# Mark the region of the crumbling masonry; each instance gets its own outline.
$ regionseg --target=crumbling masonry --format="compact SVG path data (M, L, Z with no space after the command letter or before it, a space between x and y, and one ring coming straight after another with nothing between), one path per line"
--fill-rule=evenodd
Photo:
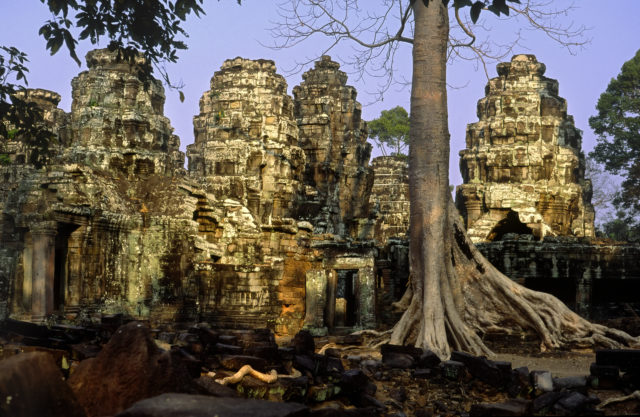
M123 313L160 322L205 320L222 327L270 327L280 334L296 333L303 325L318 330L337 327L373 327L376 322L377 255L384 242L375 240L374 230L384 230L383 221L369 212L373 174L368 162L371 149L355 91L337 64L324 56L304 77L305 81L294 89L295 101L286 93L288 87L272 61L236 59L226 61L201 99L199 115L194 118L195 143L188 147L189 169L184 170L184 157L167 118L163 116L164 94L160 82L152 81L147 88L137 76L136 66L118 60L115 54L103 49L87 54L88 69L73 80L73 103L70 115L55 107L61 97L45 90L29 90L27 99L43 107L46 121L59 140L48 166L39 170L25 164L27 154L18 141L9 141L5 150L13 162L1 168L0 209L2 213L0 259L0 317L10 316L39 322L53 315L82 322L104 313ZM392 265L384 264L387 276Z
M567 115L567 102L558 95L558 81L543 77L546 67L532 55L517 55L508 63L500 63L497 67L498 77L491 79L485 88L486 96L478 102L477 110L479 121L467 126L466 149L460 152L460 165L464 184L458 187L456 201L461 214L465 217L468 234L474 242L493 241L510 232L533 234L539 239L545 236L594 236L594 211L591 205L591 183L584 180L584 157L581 150L581 133L574 125L572 116Z
M40 322L54 318L83 323L111 313L122 313L153 322L206 321L217 327L238 328L270 327L279 335L292 335L304 326L318 333L345 328L371 328L381 321L393 321L387 305L402 295L408 275L406 240L409 210L406 161L384 156L369 162L371 150L356 93L337 63L323 56L293 90L293 98L287 95L287 85L272 61L236 58L225 62L200 100L200 113L194 117L195 142L187 147L188 169L169 121L163 114L165 96L160 82L152 81L147 87L136 75L141 61L131 65L105 49L87 53L88 70L73 79L73 102L70 114L56 107L61 97L47 90L28 90L25 97L43 109L45 122L58 139L51 160L42 170L26 164L28 153L17 140L3 140L2 153L9 155L12 163L0 167L0 319L12 317ZM492 80L479 122L469 128L469 149L463 152L463 170L468 183L459 190L469 225L506 220L512 210L520 222L542 233L589 235L593 231L588 192L582 186L579 136L567 116L555 82L542 78L542 67L532 58L518 57L499 68L500 78ZM507 170L526 182L522 187L507 181ZM476 237L489 236L492 225L474 233ZM495 93L501 88L519 93L508 97ZM504 198L512 190L518 190L518 199Z

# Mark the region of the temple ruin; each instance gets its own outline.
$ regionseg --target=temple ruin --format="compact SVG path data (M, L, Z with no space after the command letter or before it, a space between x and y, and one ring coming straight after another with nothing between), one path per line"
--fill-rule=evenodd
M4 181L0 186L1 233L0 264L0 315L40 322L51 316L83 322L98 314L121 313L158 322L206 320L219 327L270 327L279 334L295 334L303 325L321 332L334 327L362 328L375 326L379 267L390 273L394 266L378 256L390 233L375 233L385 229L385 219L370 216L369 203L375 201L374 176L368 162L371 150L356 93L337 63L324 56L294 89L295 101L287 93L287 85L272 61L236 58L225 62L200 101L200 114L194 118L195 142L187 147L188 171L169 121L163 114L164 94L161 84L153 80L147 87L137 76L136 66L119 60L115 53L98 49L87 54L88 69L72 80L73 102L69 115L56 107L60 96L45 90L29 90L27 99L43 107L46 121L58 139L49 165L39 170L26 164L27 156L19 141L9 141L7 148L12 164L1 168Z
M546 236L594 236L594 211L591 205L591 183L584 179L584 157L581 150L581 133L574 125L572 116L567 115L567 101L558 96L558 81L544 77L546 67L532 55L516 55L510 62L497 64L498 77L491 79L485 89L486 96L478 101L477 110L479 121L468 125L466 137L466 148L460 152L460 166L464 184L458 187L456 200L458 208L465 219L468 233L473 242L494 241L508 233L531 234L540 239Z
M58 108L59 94L45 90L26 90L25 98L43 108L45 123L57 138L49 164L39 170L28 164L28 151L16 140L4 141L11 163L0 167L0 204L0 320L9 317L30 321L67 320L82 324L106 314L121 313L154 323L206 321L216 328L270 328L278 335L292 335L304 327L316 333L373 327L382 322L394 322L388 305L404 293L409 273L407 235L409 220L408 176L406 159L379 156L369 164L371 150L356 93L337 63L323 56L288 96L287 83L270 60L227 59L200 100L200 113L194 117L195 142L187 147L188 169L169 120L163 114L165 95L161 83L153 80L146 85L137 75L137 65L124 62L106 49L87 53L88 69L72 80L73 102L70 114ZM566 102L557 96L557 82L543 77L544 67L534 57L521 55L498 67L499 77L491 80L479 107L480 121L468 127L467 149L461 152L465 184L458 188L459 205L475 240L499 240L515 231L540 237L552 235L593 236L593 213L580 150L580 136L566 112ZM596 250L583 252L581 280L607 274L606 258ZM521 252L493 247L485 250L498 265L506 257L518 280ZM561 262L556 260L558 275L564 274Z

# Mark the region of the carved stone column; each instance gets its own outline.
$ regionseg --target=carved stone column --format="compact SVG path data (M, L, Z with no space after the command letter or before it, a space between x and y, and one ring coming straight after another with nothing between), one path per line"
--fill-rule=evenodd
M32 258L32 298L31 307L32 321L37 322L43 321L46 315L51 313L54 308L54 283L55 261L55 237L57 232L56 221L45 221L34 224L31 228L31 232L33 245Z

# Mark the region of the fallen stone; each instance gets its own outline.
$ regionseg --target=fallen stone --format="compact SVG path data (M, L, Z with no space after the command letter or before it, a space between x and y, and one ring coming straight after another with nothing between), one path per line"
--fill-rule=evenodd
M381 415L379 409L374 407L354 408L345 408L340 404L334 405L330 403L326 406L324 403L322 408L318 408L311 411L311 417L373 417Z
M446 378L453 381L458 381L464 378L466 372L466 368L464 363L451 360L447 360L449 361L441 362L440 366L442 370L442 375Z
M316 385L310 386L309 391L308 398L316 402L323 402L328 400L336 396L341 391L340 387L333 384L328 383L326 384Z
M531 415L532 405L531 401L519 399L512 399L503 403L486 403L474 404L471 406L470 415L471 417L494 416L524 416Z
M327 356L338 358L342 357L341 356L341 352L339 349L333 348L329 348L325 350L324 354Z
M531 383L535 390L541 393L546 392L553 391L554 388L553 383L552 374L548 371L532 371L530 375L531 375Z
M223 344L232 345L236 345L238 342L238 337L234 335L223 334L218 336L218 342Z
M607 365L599 365L596 363L592 363L590 367L591 382L592 388L605 389L616 389L620 383L620 371L617 366Z
M297 354L294 358L293 363L293 367L304 373L304 371L307 371L314 375L315 375L317 371L316 366L316 361L311 356L304 354Z
M200 340L202 344L206 347L210 345L212 346L218 343L220 335L216 332L208 328L204 327L199 327L198 330Z
M434 377L438 375L437 368L427 368L425 369L415 369L413 373L413 377L419 379L429 379Z
M158 396L140 401L115 417L210 417L214 415L220 417L305 417L309 415L309 410L305 405L294 403L280 403L251 399L221 398L205 396L172 393Z
M82 343L78 344L71 345L71 358L74 360L79 361L97 356L102 348L101 346L96 344L90 343Z
M423 353L419 358L417 362L417 366L421 368L435 368L441 363L441 359L435 353L430 350L426 349Z
M342 361L338 358L324 355L326 356L324 358L326 373L330 374L333 373L340 373L340 374L344 372L344 368L342 364Z
M167 352L157 347L147 327L138 322L131 322L119 328L97 356L81 362L71 375L68 382L75 395L89 417L96 416L113 415L127 408L137 401L167 392L179 392L198 393L202 392L189 376L178 355Z
M636 371L640 371L640 350L632 349L605 349L596 351L596 365L617 366L622 372Z
M250 342L245 344L244 349L244 354L259 357L269 361L276 360L278 359L278 346L273 342Z
M472 376L486 383L495 387L502 386L508 381L510 374L510 365L509 368L509 372L503 372L496 364L484 357L475 356L465 352L454 351L451 355L451 360L457 361L465 364L466 367Z
M237 391L227 386L215 382L215 378L209 377L211 376L202 375L197 379L195 381L196 384L203 389L203 393L213 396L218 397L239 397Z
M388 353L385 355L383 355L383 364L390 368L402 369L406 369L415 368L416 362L414 356L404 353L398 353L394 352L392 353Z
M420 348L408 345L405 346L401 345L383 344L381 347L381 352L383 359L383 363L385 360L385 356L393 354L406 354L410 356L417 362L424 353L424 351Z
M292 346L297 354L313 354L315 351L315 342L313 337L311 333L307 330L300 330L294 337L292 342Z
M528 394L529 389L531 382L530 372L527 367L520 367L515 369L511 373L511 377L507 387L507 392L510 397L516 397L522 394Z
M537 413L543 411L547 411L551 410L554 404L566 394L562 392L546 392L537 397L533 401L533 411Z
M223 343L216 343L214 348L215 352L221 354L225 354L240 355L244 353L243 348L238 346L225 344Z
M586 406L590 403L590 399L586 396L578 392L572 392L559 400L553 407L555 412L561 411L565 414L572 415L576 415L582 413Z
M347 394L358 393L363 392L369 382L369 378L365 375L363 371L359 369L352 369L344 372L342 375L341 383L342 391Z
M63 379L63 375L53 359L49 354L41 352L22 353L0 361L0 415L14 417L84 417L85 413L71 390Z
M279 346L278 351L279 360L284 361L292 361L295 353L295 349L292 347L280 347Z
M586 376L571 376L573 377L553 378L554 388L561 390L570 390L583 389L587 387L588 381Z

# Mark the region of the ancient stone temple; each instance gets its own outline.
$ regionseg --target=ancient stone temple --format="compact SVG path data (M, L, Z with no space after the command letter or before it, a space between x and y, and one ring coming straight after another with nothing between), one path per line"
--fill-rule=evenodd
M498 77L491 79L485 89L486 97L479 100L477 110L479 121L467 126L466 148L460 152L460 166L464 184L457 188L456 203L466 222L467 231L474 242L497 240L506 233L532 234L539 239L545 236L594 236L594 212L591 203L591 183L584 179L584 157L581 151L581 135L567 111L567 101L558 96L558 81L544 77L546 67L532 55L515 55L510 62L497 64Z
M205 184L206 189L220 199L232 198L241 202L264 224L270 224L273 218L291 217L293 208L302 188L302 172L305 166L305 155L298 145L298 129L293 114L293 100L287 94L287 84L283 77L276 73L274 61L236 58L225 62L211 80L211 90L205 92L200 101L200 114L194 118L195 144L188 146L189 175Z
M106 49L87 53L88 69L72 80L73 102L70 114L56 107L61 96L48 90L26 90L23 98L43 108L44 124L57 138L49 162L41 169L29 164L29 151L16 139L2 139L5 164L0 167L0 320L10 317L37 322L63 320L80 325L117 312L153 323L204 322L219 328L270 328L279 336L293 335L303 327L317 334L367 328L396 320L388 306L404 293L409 273L407 235L409 216L407 161L393 157L369 158L371 150L354 88L347 84L347 77L329 57L322 57L288 96L286 83L272 61L237 58L226 61L214 75L194 119L195 142L187 148L188 168L169 120L163 115L164 93L160 82L138 78L142 57L128 63ZM528 56L518 56L509 64L499 64L499 77L491 81L479 107L480 122L470 125L462 163L466 183L458 189L458 202L475 239L490 239L521 230L539 237L557 234L589 235L593 232L588 183L584 181L579 136L557 92L557 82L542 77L544 66ZM539 249L535 266L521 254L528 244L507 245L501 240L484 249L495 263L522 275L522 268L565 277L570 269L576 288L589 292L601 271L626 271L635 278L634 249L614 250L625 255L617 262L598 249L581 249L580 267L554 256L574 249ZM573 292L576 306L590 300Z
M370 328L376 324L378 304L385 290L377 278L383 265L388 276L393 267L380 258L387 237L402 231L382 225L395 216L385 202L384 217L368 210L373 177L368 161L370 150L355 93L336 63L325 57L307 75L294 100L286 93L287 87L272 61L236 58L225 62L211 80L211 88L202 97L199 115L194 118L195 143L188 147L189 169L184 169L184 156L167 118L163 115L164 95L161 84L153 80L147 85L137 76L142 57L131 63L104 49L87 54L88 69L73 80L73 105L69 115L56 107L60 95L44 90L26 91L26 98L44 109L45 122L58 139L50 162L40 170L28 164L28 154L18 141L8 141L4 149L12 163L0 168L0 210L3 216L0 225L0 319L9 316L39 322L53 318L83 323L104 314L121 313L155 322L206 321L214 326L232 328L270 327L279 335L293 334L303 326L318 332L339 328ZM393 232L374 233L375 227Z
M353 235L357 228L357 218L368 217L368 194L371 188L373 178L368 163L372 147L367 141L367 132L365 124L361 117L361 105L356 100L357 93L354 87L346 85L347 75L339 69L339 64L333 61L327 56L323 56L312 69L303 74L304 81L293 89L295 100L295 114L299 128L299 143L307 156L307 162L304 174L305 187L304 201L300 208L300 215L312 222L318 232Z

